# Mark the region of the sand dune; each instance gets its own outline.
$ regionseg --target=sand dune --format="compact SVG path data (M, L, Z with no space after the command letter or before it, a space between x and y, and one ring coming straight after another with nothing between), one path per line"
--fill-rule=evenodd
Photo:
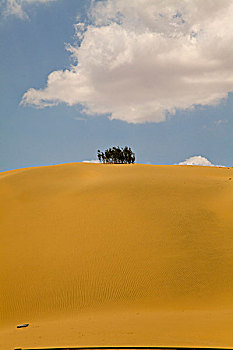
M77 164L23 169L0 174L0 195L1 199L0 222L1 227L0 302L0 349L79 346L196 346L233 347L233 168L220 168L179 166ZM20 330L15 327L22 323L29 323L29 327Z

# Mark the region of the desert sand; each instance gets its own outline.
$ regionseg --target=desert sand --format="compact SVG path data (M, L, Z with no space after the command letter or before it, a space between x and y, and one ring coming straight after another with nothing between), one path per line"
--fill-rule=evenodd
M0 349L93 346L172 346L233 348L233 168L183 166L113 165L76 163L54 166L23 169L0 173L0 257ZM21 323L30 323L27 328L15 328Z

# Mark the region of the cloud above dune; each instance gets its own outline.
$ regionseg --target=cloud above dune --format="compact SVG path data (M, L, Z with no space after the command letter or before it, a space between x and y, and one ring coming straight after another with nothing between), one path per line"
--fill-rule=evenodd
M28 5L34 5L40 3L46 3L54 1L57 1L55 0L2 0L1 3L1 4L3 11L3 16L7 17L10 16L15 16L19 18L24 20L29 18L25 8Z
M85 163L99 163L99 161L97 160L85 160L81 162Z
M31 88L24 94L21 103L25 105L32 105L39 108L65 103L70 106L78 104L82 106L84 114L97 115L107 114L110 119L118 119L130 123L161 122L175 114L177 110L193 109L196 105L202 106L215 105L221 102L233 89L233 62L232 58L233 36L232 26L233 16L233 0L213 0L209 1L197 0L133 0L129 1L121 0L92 1L87 23L75 23L76 43L65 46L74 59L73 64L69 69L56 71L49 74L46 87L40 90Z
M179 163L178 165L190 165L207 166L215 166L215 165L211 163L208 159L204 157L199 155L200 156L193 156L189 158L184 161Z

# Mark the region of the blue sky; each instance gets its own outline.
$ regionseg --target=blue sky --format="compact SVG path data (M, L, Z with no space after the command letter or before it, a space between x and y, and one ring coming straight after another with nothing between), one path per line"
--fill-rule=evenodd
M91 9L89 0L70 0L38 1L1 0L0 47L0 82L1 86L0 103L1 150L0 171L26 167L96 159L96 150L116 145L130 145L136 153L137 163L162 164L176 164L194 156L206 157L212 164L233 166L233 93L233 68L231 54L233 47L233 35L228 33L232 13L232 1L222 1L224 9L219 9L218 1L210 23L209 9L196 0L197 11L194 7L177 10L182 2L174 0L174 7L159 8L152 5L151 0L127 1L123 4L121 0L93 3ZM52 77L47 84L48 75L53 72ZM196 18L192 13L199 13Z

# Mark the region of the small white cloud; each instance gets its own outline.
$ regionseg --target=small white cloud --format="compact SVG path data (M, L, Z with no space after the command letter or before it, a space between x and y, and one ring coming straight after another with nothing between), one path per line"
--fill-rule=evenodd
M25 6L30 4L33 5L37 3L46 3L54 1L57 1L55 0L2 0L3 14L4 17L13 16L15 16L23 20L29 19L28 15L24 8L25 8Z
M97 160L85 160L81 162L88 163L99 163L99 161Z
M193 156L189 158L182 162L178 163L178 165L189 165L206 166L216 166L214 165L206 158L202 156Z
M4 1L3 2L3 16L7 17L11 15L15 16L21 19L28 19L28 18L27 14L23 11L21 2L16 0L6 0Z
M89 20L92 24L84 25L80 20L75 27L77 41L81 45L67 45L67 49L74 59L74 64L68 70L52 72L48 77L47 85L44 89L38 90L31 88L24 94L21 104L30 104L40 108L56 105L63 102L70 106L78 104L82 105L84 113L97 115L108 114L111 119L118 119L131 123L160 122L166 120L167 115L174 115L177 109L190 109L197 105L202 106L219 104L222 99L227 98L229 92L233 91L233 62L232 57L233 35L232 27L233 13L233 0L213 0L209 1L197 0L113 0L97 1L93 0Z

